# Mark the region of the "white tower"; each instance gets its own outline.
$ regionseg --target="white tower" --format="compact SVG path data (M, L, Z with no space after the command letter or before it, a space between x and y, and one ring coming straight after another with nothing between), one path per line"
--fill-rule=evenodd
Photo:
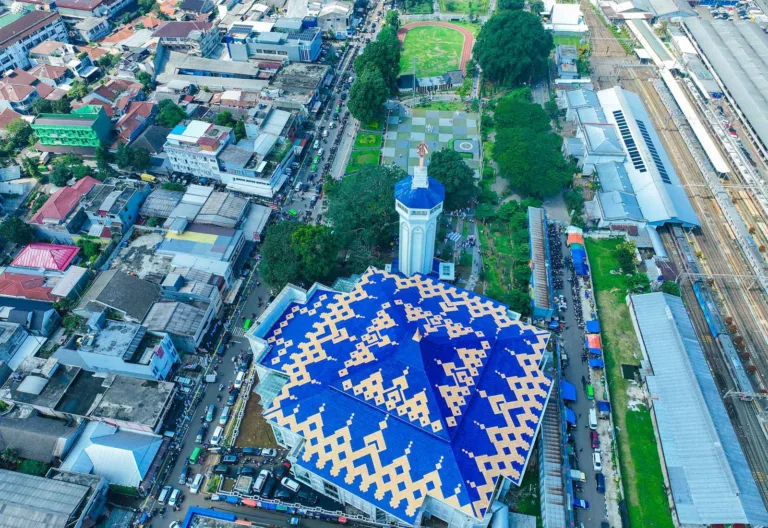
M427 145L422 142L417 148L420 159L419 166L414 168L414 176L406 178L397 183L395 188L396 208L400 218L399 227L399 248L398 271L406 276L410 276L416 273L427 274L432 271L436 238L438 228L437 221L442 210L445 193L444 186L435 180L428 177L428 172L424 164L424 158L428 151Z

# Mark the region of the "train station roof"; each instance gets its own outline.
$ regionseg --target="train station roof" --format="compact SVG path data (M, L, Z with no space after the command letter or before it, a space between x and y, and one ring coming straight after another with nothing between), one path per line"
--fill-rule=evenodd
M680 298L659 292L631 296L632 317L637 322L638 337L653 374L646 377L677 514L681 525L749 524L755 526L768 524L768 515L707 363L690 319Z
M427 494L479 520L488 510L497 479L504 477L520 484L553 382L539 368L549 333L512 319L505 305L420 274L408 277L369 267L349 294L317 289L304 303L291 302L282 313L264 320L270 327L261 334L270 347L260 364L288 376L287 381L264 415L267 419L305 438L304 451L298 463L329 481L398 518L412 523Z

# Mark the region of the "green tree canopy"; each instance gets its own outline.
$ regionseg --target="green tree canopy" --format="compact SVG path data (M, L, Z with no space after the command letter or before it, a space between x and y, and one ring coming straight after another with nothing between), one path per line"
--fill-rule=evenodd
M215 121L216 126L226 126L230 127L234 126L235 122L230 111L224 110L216 114Z
M387 11L385 19L386 25L395 29L395 31L399 30L401 24L398 11L393 9L388 11Z
M636 272L636 263L635 254L636 246L634 242L630 241L624 241L616 247L616 256L623 272L628 274Z
M147 92L151 90L153 82L152 77L150 74L144 71L139 71L135 76L137 81L142 84L145 92Z
M385 26L379 34L376 41L367 44L362 54L359 55L355 61L355 71L359 73L367 70L370 65L376 68L381 74L383 79L391 94L397 94L397 77L399 73L400 51L400 43L397 37L397 31L391 27Z
M62 187L66 186L69 181L74 177L71 167L61 164L56 165L51 173L49 178L51 182L58 187Z
M150 153L145 149L131 147L120 143L116 154L115 155L115 160L119 168L126 170L131 169L137 171L143 171L149 168L150 164Z
M260 270L265 281L273 288L280 289L288 283L308 285L318 281L325 281L331 278L336 265L339 246L338 241L328 227L302 224L291 221L281 221L271 227L262 246Z
M381 73L378 69L370 64L357 78L350 89L349 96L348 107L351 114L357 119L364 123L370 122L378 117L381 111L382 105L386 102L389 92Z
M454 150L445 148L431 155L428 167L429 176L443 184L445 188L445 200L444 205L445 209L450 211L468 207L470 203L478 194L479 190L474 181L474 172L465 162L459 153Z
M674 281L669 280L665 280L661 286L661 291L667 294L679 297L681 296L681 290L679 285Z
M504 10L511 11L520 10L524 9L525 5L525 0L498 0L497 7L498 5L498 9L504 11Z
M563 157L560 150L562 139L554 133L532 133L522 128L497 130L494 154L501 175L508 179L512 188L517 192L526 196L544 197L556 195L572 177L573 167Z
M18 118L11 121L6 127L7 137L5 146L13 149L20 150L29 145L33 132L32 128L27 122L20 118Z
M20 218L13 216L8 216L0 225L0 237L6 240L19 245L25 245L31 242L35 239L34 229Z
M292 233L291 246L300 263L302 279L308 283L323 281L331 277L336 266L339 248L338 240L333 234L330 228L321 225L302 224Z
M508 86L524 83L530 83L544 76L548 70L549 55L554 46L553 38L550 32L545 30L538 16L525 11L503 11L490 18L482 28L475 43L473 51L474 57L481 66L485 77L489 80Z
M348 248L356 241L360 244L358 248L362 252L366 247L371 255L378 255L390 250L397 227L397 214L395 210L393 197L395 184L407 175L400 168L371 165L362 167L358 172L347 176L341 181L326 187L328 206L326 217L339 237L343 247Z
M158 104L158 114L156 118L156 124L167 127L174 127L188 117L182 108L169 99L165 99Z
M509 128L513 127L522 128L536 132L547 132L551 130L551 123L546 113L540 105L513 98L504 98L499 103L494 113L494 118L495 126L499 128Z

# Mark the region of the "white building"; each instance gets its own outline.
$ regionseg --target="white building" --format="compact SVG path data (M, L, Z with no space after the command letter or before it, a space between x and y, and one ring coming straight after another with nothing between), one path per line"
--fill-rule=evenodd
M396 209L400 218L400 226L398 270L407 277L415 273L428 274L432 270L435 244L437 232L437 219L442 211L445 192L444 186L428 176L422 160L420 166L414 168L414 176L410 176L397 183L395 189Z
M154 335L148 332L147 327L132 322L106 320L104 312L92 314L88 319L87 332L83 335L75 335L63 346L57 350L54 356L65 364L74 365L93 372L113 373L140 378L162 380L167 378L174 364L180 362L179 354L169 335L165 333Z
M233 142L234 138L234 133L231 127L216 126L202 121L192 121L185 125L181 124L176 126L167 137L164 149L174 170L181 173L191 174L198 177L219 180L219 166L217 158L225 146Z
M580 35L587 32L588 28L584 20L580 5L576 3L572 4L556 4L552 8L550 22L544 24L545 29L552 30L555 35Z
M103 17L90 17L79 21L74 26L76 31L79 35L81 40L87 43L93 42L109 34L111 27L107 18Z
M351 23L353 14L353 4L339 1L333 1L322 6L317 16L318 26L323 32L331 32L335 34L341 34L346 36L346 32Z
M26 69L30 64L27 51L34 46L46 40L68 41L67 30L59 14L54 11L35 10L21 14L12 12L8 12L0 16L0 70L5 71L17 68Z

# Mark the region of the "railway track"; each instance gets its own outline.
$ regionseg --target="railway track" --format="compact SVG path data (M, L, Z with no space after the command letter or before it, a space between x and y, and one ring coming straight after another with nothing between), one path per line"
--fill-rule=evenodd
M590 33L590 39L592 43L592 56L597 57L626 57L627 53L615 36L600 17L589 2L583 1L581 4L581 8Z

